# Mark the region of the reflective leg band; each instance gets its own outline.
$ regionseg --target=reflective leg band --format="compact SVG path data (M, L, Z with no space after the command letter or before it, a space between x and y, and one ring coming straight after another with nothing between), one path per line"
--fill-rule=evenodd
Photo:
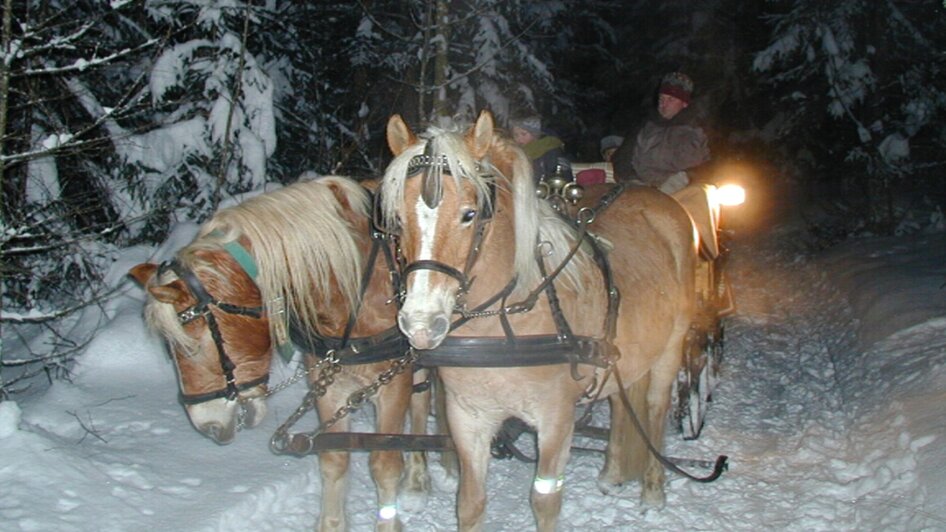
M546 478L536 477L534 481L534 490L540 494L549 494L558 492L562 490L564 483L564 476L560 476L556 478Z
M397 509L395 504L389 504L387 505L383 505L379 508L378 515L379 520L387 520L394 519L397 515Z

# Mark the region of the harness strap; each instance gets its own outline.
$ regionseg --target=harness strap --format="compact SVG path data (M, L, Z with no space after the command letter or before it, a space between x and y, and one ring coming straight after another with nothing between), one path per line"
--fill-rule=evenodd
M255 281L259 274L258 267L254 259L243 245L235 240L224 243L223 247L239 264L251 279Z
M432 260L418 260L407 266L404 270L403 276L406 278L413 272L421 270L432 270L446 275L458 281L460 285L460 290L463 291L468 285L466 274L455 268L441 262Z
M191 270L185 268L175 260L168 265L187 286L197 301L192 310L204 316L217 350L220 363L226 383L226 387L218 392L229 400L234 400L238 397L240 389L237 387L234 371L236 367L227 354L216 318L210 309L210 305L214 305L227 312L235 309L239 315L248 315L259 318L263 309L253 308L247 308L230 305L223 306L209 294ZM189 313L188 317L194 314Z
M326 358L329 352L333 352L341 365L352 365L365 364L386 361L401 357L410 345L396 326L369 337L355 338L349 338L343 342L343 338L306 334L293 319L290 328L290 338L302 351L313 354L320 358Z
M622 404L627 411L632 422L644 441L648 449L660 463L670 470L694 481L706 483L715 481L727 468L728 455L719 455L714 464L712 473L704 477L698 477L682 469L671 461L658 450L650 440L647 433L633 408L627 395L625 385L618 372L614 372L619 388L618 394Z
M323 336L314 331L304 331L294 317L290 319L289 332L291 340L302 350L324 359L331 351L341 365L358 365L392 360L400 357L409 348L409 344L396 325L382 332L368 337L350 338L360 310L360 306L375 271L375 264L378 259L379 251L383 251L392 284L395 301L400 290L401 277L397 274L397 265L390 247L385 241L385 236L379 231L371 230L373 245L361 281L358 305L350 314L342 337Z
M475 367L477 368L498 367L504 368L579 363L607 367L605 356L609 348L602 340L588 337L573 337L572 341L567 343L561 342L556 335L532 335L515 337L514 344L510 345L504 337L466 337L448 336L436 349L417 351L417 363L422 366Z
M201 403L220 398L228 398L228 391L224 389L214 391L200 394L190 394L180 393L179 396L181 402L185 405L192 405ZM240 392L250 389L263 384L267 384L269 380L269 374L267 373L259 378L240 384L236 384L236 389Z
M346 347L359 314L364 297L374 272L374 264L377 259L378 252L381 244L378 239L372 238L372 247L367 261L363 273L359 289L359 295L358 300L355 305L351 310L342 338L342 348Z
M561 309L561 304L555 288L554 282L550 282L545 286L545 291L550 307L552 316L558 331L559 337L562 341L569 342L573 335L571 328ZM544 279L547 275L544 263L541 257L537 257L537 264L541 274Z

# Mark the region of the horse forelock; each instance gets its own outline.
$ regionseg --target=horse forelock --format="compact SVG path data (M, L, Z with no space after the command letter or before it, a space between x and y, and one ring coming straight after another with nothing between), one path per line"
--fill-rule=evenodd
M459 188L461 179L465 179L472 184L476 192L479 208L486 208L490 201L489 188L493 179L476 171L482 162L474 160L465 144L465 140L458 129L445 129L432 126L421 137L421 141L409 147L392 161L386 170L382 185L382 212L384 224L389 228L397 225L400 211L404 206L404 189L408 175L408 166L413 158L423 154L430 148L428 154L432 156L434 161L446 159L450 174ZM434 172L430 177L443 179L443 172Z

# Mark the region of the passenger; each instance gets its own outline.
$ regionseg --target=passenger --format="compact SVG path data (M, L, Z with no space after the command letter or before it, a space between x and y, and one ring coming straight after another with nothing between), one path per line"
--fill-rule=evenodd
M600 144L600 153L604 162L612 162L612 157L615 151L621 146L624 141L624 137L616 135L610 135L601 139Z
M688 76L680 72L673 72L664 76L659 87L657 105L635 135L627 137L633 141L624 143L612 156L616 181L637 181L654 186L666 193L671 194L685 187L689 182L687 171L709 161L710 155L706 133L697 123L694 110L689 108L694 83Z
M540 116L531 115L525 117L515 118L510 121L511 133L514 141L521 146L523 150L532 162L535 182L538 182L553 175L559 167L567 179L571 180L571 171L564 153L564 144L558 137L544 133Z

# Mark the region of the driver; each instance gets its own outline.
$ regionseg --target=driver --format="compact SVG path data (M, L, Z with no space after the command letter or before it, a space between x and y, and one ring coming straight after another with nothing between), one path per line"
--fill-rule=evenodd
M686 171L707 162L710 156L706 134L697 123L694 110L689 108L693 87L693 81L683 72L671 72L663 77L659 87L657 105L636 134L629 137L613 155L615 181L635 181L656 187L668 194L681 190L690 182Z

